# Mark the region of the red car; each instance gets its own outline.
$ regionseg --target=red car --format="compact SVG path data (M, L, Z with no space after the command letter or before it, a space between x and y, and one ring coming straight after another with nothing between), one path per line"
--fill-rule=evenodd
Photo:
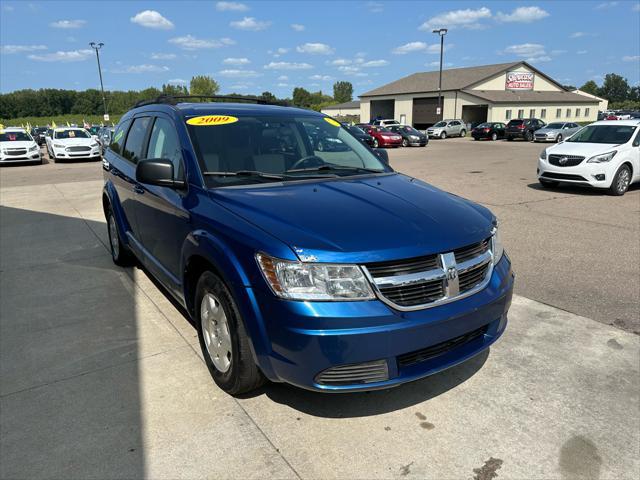
M396 148L402 146L402 136L391 131L384 127L368 125L362 127L366 133L373 137L373 148L384 147L392 147Z

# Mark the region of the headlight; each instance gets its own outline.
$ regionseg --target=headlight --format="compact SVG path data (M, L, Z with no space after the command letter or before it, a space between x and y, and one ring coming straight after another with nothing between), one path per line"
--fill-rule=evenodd
M419 137L415 135L411 135L410 138L413 140L419 140Z
M369 283L358 265L349 265L295 262L277 259L263 254L257 254L256 258L264 276L274 293L279 297L292 300L327 301L364 300L374 299L374 295Z
M64 145L58 144L53 144L53 147L56 148L65 148Z
M617 152L618 151L612 151L610 152L598 155L592 157L587 160L587 163L603 163L608 162L614 157Z
M99 146L100 145L96 142L97 143L92 143L90 146L93 148L95 148Z
M492 250L494 259L494 263L498 263L502 257L504 252L504 248L501 239L499 231L499 222L496 222L492 232Z
M36 151L40 148L36 145L32 146L34 147L29 148L29 151L32 152Z
M547 159L547 150L546 148L542 150L540 154L540 159L545 160Z

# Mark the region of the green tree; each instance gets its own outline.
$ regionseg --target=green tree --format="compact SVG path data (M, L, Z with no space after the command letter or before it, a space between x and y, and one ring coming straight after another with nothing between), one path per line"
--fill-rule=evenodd
M339 81L333 84L333 96L334 100L338 103L350 102L353 98L353 86L350 82L346 81Z
M168 95L188 95L188 90L185 85L166 84L162 84L162 93Z
M581 91L594 95L598 96L599 94L599 88L595 81L591 80L589 80L581 87L580 88Z
M293 96L293 104L296 106L308 108L311 104L311 93L305 89L301 87L296 87L293 91L292 98Z
M277 97L272 93L268 91L266 91L262 93L260 97L265 101L273 103L277 101Z
M565 90L570 91L576 90L576 87L573 85L562 85L562 86Z
M612 102L622 102L628 99L630 91L629 85L627 79L619 75L612 73L606 75L601 89L599 90L600 96Z
M189 91L189 95L216 95L219 90L219 85L212 77L204 75L193 76L190 82Z

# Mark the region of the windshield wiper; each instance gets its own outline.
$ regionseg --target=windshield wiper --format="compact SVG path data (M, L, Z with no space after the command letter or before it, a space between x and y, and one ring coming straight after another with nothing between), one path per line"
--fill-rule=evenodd
M363 167L343 166L331 164L327 164L317 167L313 167L297 169L287 170L286 169L285 173L296 173L300 172L321 171L341 171L339 170L348 171L352 171L370 173L384 173L385 170L374 169Z
M207 171L203 172L203 176L214 176L225 177L229 176L240 177L257 177L266 179L277 180L311 178L331 178L336 176L334 175L306 175L302 176L298 175L287 175L286 172L283 174L277 174L257 171L249 170L241 170L237 171Z

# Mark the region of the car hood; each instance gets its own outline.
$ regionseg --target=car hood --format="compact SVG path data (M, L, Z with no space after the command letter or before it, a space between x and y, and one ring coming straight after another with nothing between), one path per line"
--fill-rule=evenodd
M536 134L556 133L563 131L560 129L542 128L536 131Z
M37 144L33 141L29 140L24 140L26 141L14 141L0 142L0 148L5 149L21 148L25 148L27 149L32 147L36 145Z
M65 147L72 146L89 146L96 141L94 138L71 138L67 139L52 139L52 142L55 143L65 145Z
M589 143L567 142L563 142L547 148L547 154L568 155L574 155L583 156L586 158L608 152L619 146L618 144L603 144Z
M290 246L300 258L328 262L348 262L359 263L412 257L446 251L477 242L489 236L492 228L493 215L485 208L407 176L395 174L325 181L285 183L237 188L224 188L209 190L212 199Z

